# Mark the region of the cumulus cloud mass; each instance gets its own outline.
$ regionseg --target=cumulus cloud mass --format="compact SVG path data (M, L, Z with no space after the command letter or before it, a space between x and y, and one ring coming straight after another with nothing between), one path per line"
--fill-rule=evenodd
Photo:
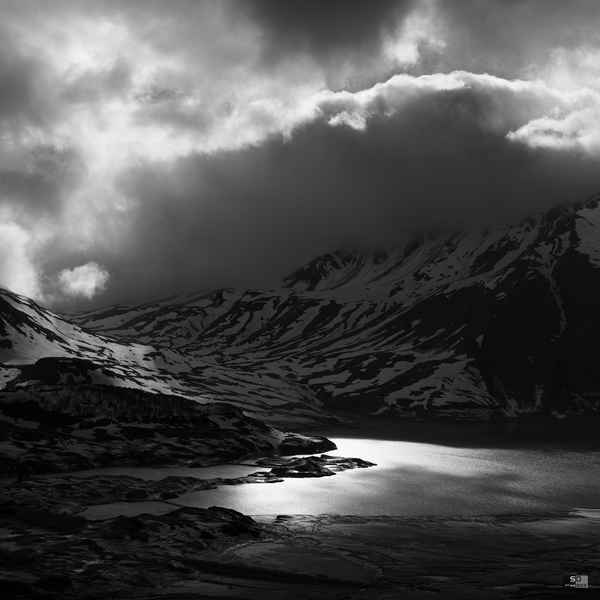
M8 220L0 223L0 282L8 288L31 297L38 297L41 293L38 281L39 275L34 266L30 255L31 237L29 233L18 225Z
M600 4L594 0L461 0L329 0L322 2L259 0L102 0L96 3L79 0L0 0L0 283L49 305L80 308L115 302L149 300L179 291L228 286L272 285L298 265L342 243L400 239L427 228L464 227L516 217L562 202L578 201L600 190L600 33Z
M61 287L61 291L67 296L74 297L81 297L91 299L97 294L103 291L106 284L110 276L103 267L94 262L90 261L89 263L70 269L63 269L59 274L58 279Z

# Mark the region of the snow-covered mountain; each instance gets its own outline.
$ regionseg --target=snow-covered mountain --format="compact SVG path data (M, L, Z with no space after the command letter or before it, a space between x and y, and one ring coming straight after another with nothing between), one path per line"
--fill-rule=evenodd
M478 419L532 413L558 417L595 411L600 387L600 195L583 204L555 209L517 224L490 231L471 231L450 236L425 237L402 246L373 252L340 251L317 258L287 278L281 289L240 291L228 290L179 297L140 306L122 305L61 318L12 293L2 292L0 299L0 359L5 365L3 380L7 389L22 388L49 375L66 384L70 373L74 380L140 388L150 392L175 394L202 402L227 401L271 422L318 420L329 407L364 414L391 413L407 417Z
M281 423L286 428L328 419L308 389L274 376L268 378L161 347L127 342L94 333L45 310L28 299L0 289L0 476L87 469L106 466L178 463L199 466L274 453L289 454L321 452L336 448L329 440L281 431L267 425L265 421Z
M19 392L21 398L29 389L39 385L104 385L133 388L151 393L170 394L192 399L201 404L225 401L244 409L250 414L268 419L274 407L279 409L276 420L292 423L314 420L324 416L320 408L322 404L306 386L275 374L263 374L217 361L201 352L189 353L170 344L148 343L144 335L139 337L142 343L120 339L119 331L110 332L110 336L90 331L42 308L29 299L0 289L0 389L6 394ZM164 318L177 319L171 309ZM141 317L145 313L142 307L138 312Z

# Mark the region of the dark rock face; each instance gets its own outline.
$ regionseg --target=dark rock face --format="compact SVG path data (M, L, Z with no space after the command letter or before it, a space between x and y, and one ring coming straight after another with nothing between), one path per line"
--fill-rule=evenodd
M598 366L600 362L600 306L597 293L600 289L600 269L590 263L585 256L570 248L552 271L557 284L565 316L566 326L559 344L559 369L566 387L576 393L583 395L589 394L596 398L600 397L600 370Z
M46 357L38 360L33 364L24 366L21 370L20 375L14 383L18 385L19 383L32 380L36 380L43 384L52 385L59 385L63 380L68 384L82 383L91 384L92 380L90 374L97 366L90 360L71 357Z
M290 459L264 459L258 462L267 466L274 465L271 471L272 474L278 477L320 477L333 475L337 472L349 469L360 468L365 468L376 466L375 464L358 458L344 458L322 455L319 457L313 457Z
M279 453L282 455L309 454L324 452L337 449L337 446L330 440L322 436L308 437L288 433L279 446Z
M299 459L285 466L275 467L270 471L277 476L302 477L318 477L334 475L332 474L334 473L316 461L306 458L308 459Z
M562 310L556 299L550 282L535 273L531 276L515 284L502 300L496 302L490 316L490 322L478 354L480 368L488 389L494 397L501 399L516 398L517 402L533 402L538 388L545 395L559 395L568 393L558 367Z

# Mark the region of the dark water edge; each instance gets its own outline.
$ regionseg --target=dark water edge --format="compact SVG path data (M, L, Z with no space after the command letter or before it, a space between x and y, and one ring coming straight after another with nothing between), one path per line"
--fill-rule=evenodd
M578 420L573 418L558 420L533 419L526 417L514 419L501 419L485 422L447 422L395 419L389 417L365 416L356 417L336 410L336 416L345 421L344 425L336 427L327 426L307 429L301 432L305 435L323 435L327 437L350 438L358 437L379 440L401 441L439 444L453 447L476 448L505 448L560 447L583 450L600 450L600 421L585 419Z

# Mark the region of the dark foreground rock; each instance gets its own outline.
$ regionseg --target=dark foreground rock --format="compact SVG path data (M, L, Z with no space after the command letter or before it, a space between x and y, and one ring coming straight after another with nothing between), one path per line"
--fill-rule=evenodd
M310 457L289 459L281 458L268 458L257 461L257 464L261 466L272 466L270 473L279 477L318 477L331 476L340 471L357 468L365 468L376 466L375 464L358 458L334 457L323 454L319 457Z
M88 521L83 528L66 533L50 522L41 527L5 503L0 511L0 597L4 600L102 600L115 598L137 600L218 598L302 600L313 598L356 600L409 598L417 600L435 598L470 600L564 599L574 597L573 591L563 587L563 575L588 574L591 589L585 594L591 598L600 588L600 520L598 511L590 510L538 515L504 515L467 517L360 517L332 515L276 515L251 518L226 508L181 508L160 516L147 514Z
M114 466L183 465L204 466L237 461L258 456L272 455L309 454L335 449L336 445L325 437L308 437L298 433L283 432L247 415L239 409L226 403L199 404L189 399L99 385L45 386L29 386L27 392L17 391L0 393L0 477L15 475L21 478L34 474L76 471Z
M33 477L0 486L0 511L8 512L15 508L21 513L16 516L26 516L24 511L30 511L31 516L37 511L63 516L76 515L90 506L128 502L169 502L186 493L212 489L225 485L279 483L286 477L315 477L330 476L347 469L371 467L375 464L355 458L334 457L322 455L318 457L298 458L273 457L256 461L256 467L274 467L269 471L257 471L248 475L232 478L220 478L202 479L190 476L170 476L157 480L148 480L126 475L98 474L86 477L65 474L54 477Z
M322 436L307 437L296 433L286 433L286 438L280 443L278 450L281 455L286 456L300 454L308 454L324 452L337 449L336 445L330 440Z
M208 551L219 552L231 545L259 537L262 529L255 521L235 511L218 507L206 509L182 508L161 516L146 514L133 517L122 516L88 523L82 531L68 535L53 529L51 521L46 527L33 524L27 519L5 510L0 517L0 526L5 532L0 539L0 596L3 600L41 598L114 598L125 593L147 595L177 580L202 577L201 573L179 561L179 557L187 559L205 555Z

